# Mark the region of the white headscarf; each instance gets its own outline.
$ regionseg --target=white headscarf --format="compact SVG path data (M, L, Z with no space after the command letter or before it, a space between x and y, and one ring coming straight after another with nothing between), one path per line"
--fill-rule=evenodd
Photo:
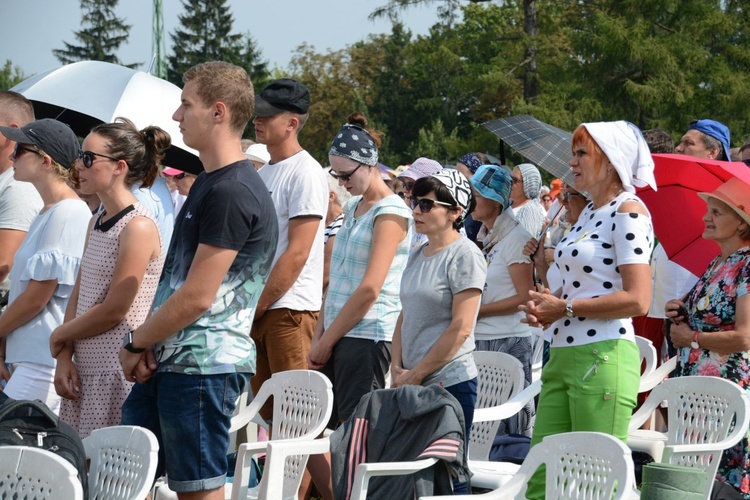
M654 163L648 146L639 128L631 123L622 120L613 122L584 123L583 125L606 155L618 174L624 189L631 193L635 193L635 187L642 187L649 186L656 191L657 187L654 175Z

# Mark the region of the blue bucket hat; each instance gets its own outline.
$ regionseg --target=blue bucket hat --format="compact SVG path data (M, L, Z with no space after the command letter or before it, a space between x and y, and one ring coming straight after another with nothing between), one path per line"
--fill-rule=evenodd
M512 185L512 178L506 169L495 165L482 165L476 171L469 181L476 191L483 197L497 202L501 204L503 210L509 206L509 197Z
M702 119L691 123L689 130L695 129L720 141L723 147L726 161L731 161L730 146L730 132L727 126L717 121L709 119Z

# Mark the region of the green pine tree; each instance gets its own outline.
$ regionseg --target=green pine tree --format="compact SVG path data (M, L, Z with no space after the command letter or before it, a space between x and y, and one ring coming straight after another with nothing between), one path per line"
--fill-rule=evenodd
M63 65L79 61L91 60L122 64L116 53L122 43L127 40L131 26L116 16L114 10L120 0L81 0L81 10L83 14L80 31L73 31L79 44L64 42L65 48L51 50L56 57ZM134 69L137 64L125 65Z
M14 65L10 59L6 59L5 64L0 67L0 90L7 90L19 83L27 78L22 71L19 65Z
M234 19L226 0L181 0L186 14L179 15L180 26L171 34L173 53L169 56L168 80L182 87L182 76L190 67L200 63L215 60L230 62L244 67L257 87L269 78L268 64L261 59L261 53L250 34L232 33Z

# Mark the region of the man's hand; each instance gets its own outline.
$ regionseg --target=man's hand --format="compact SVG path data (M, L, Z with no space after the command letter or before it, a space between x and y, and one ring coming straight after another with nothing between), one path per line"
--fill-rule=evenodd
M150 379L157 368L156 360L152 348L148 348L142 353L133 353L121 347L119 354L119 358L126 380L133 382L143 383Z

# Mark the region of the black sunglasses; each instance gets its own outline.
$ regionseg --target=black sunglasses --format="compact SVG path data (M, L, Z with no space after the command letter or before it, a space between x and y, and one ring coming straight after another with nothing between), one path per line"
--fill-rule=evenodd
M177 174L173 177L178 180L185 178L187 174L185 172L181 172L183 173Z
M12 156L13 161L14 160L24 152L27 152L36 154L42 156L45 154L35 149L28 148L17 143L15 146Z
M571 197L580 196L584 196L579 193L569 192L564 192L562 196L563 196L563 200L568 201L569 201Z
M109 156L102 154L89 151L79 151L78 157L86 168L90 168L93 164L95 155L97 156L105 158L115 162L119 161L119 159Z
M742 160L742 161L745 165L750 166L750 159L744 159L746 160Z
M412 209L416 209L418 206L422 213L428 213L433 209L435 204L445 206L451 208L456 208L455 206L450 204L426 198L418 199L412 195L410 198L410 204Z
M357 170L364 165L360 163L354 170L347 174L338 174L331 169L329 173L334 179L343 181L344 182L348 182Z

